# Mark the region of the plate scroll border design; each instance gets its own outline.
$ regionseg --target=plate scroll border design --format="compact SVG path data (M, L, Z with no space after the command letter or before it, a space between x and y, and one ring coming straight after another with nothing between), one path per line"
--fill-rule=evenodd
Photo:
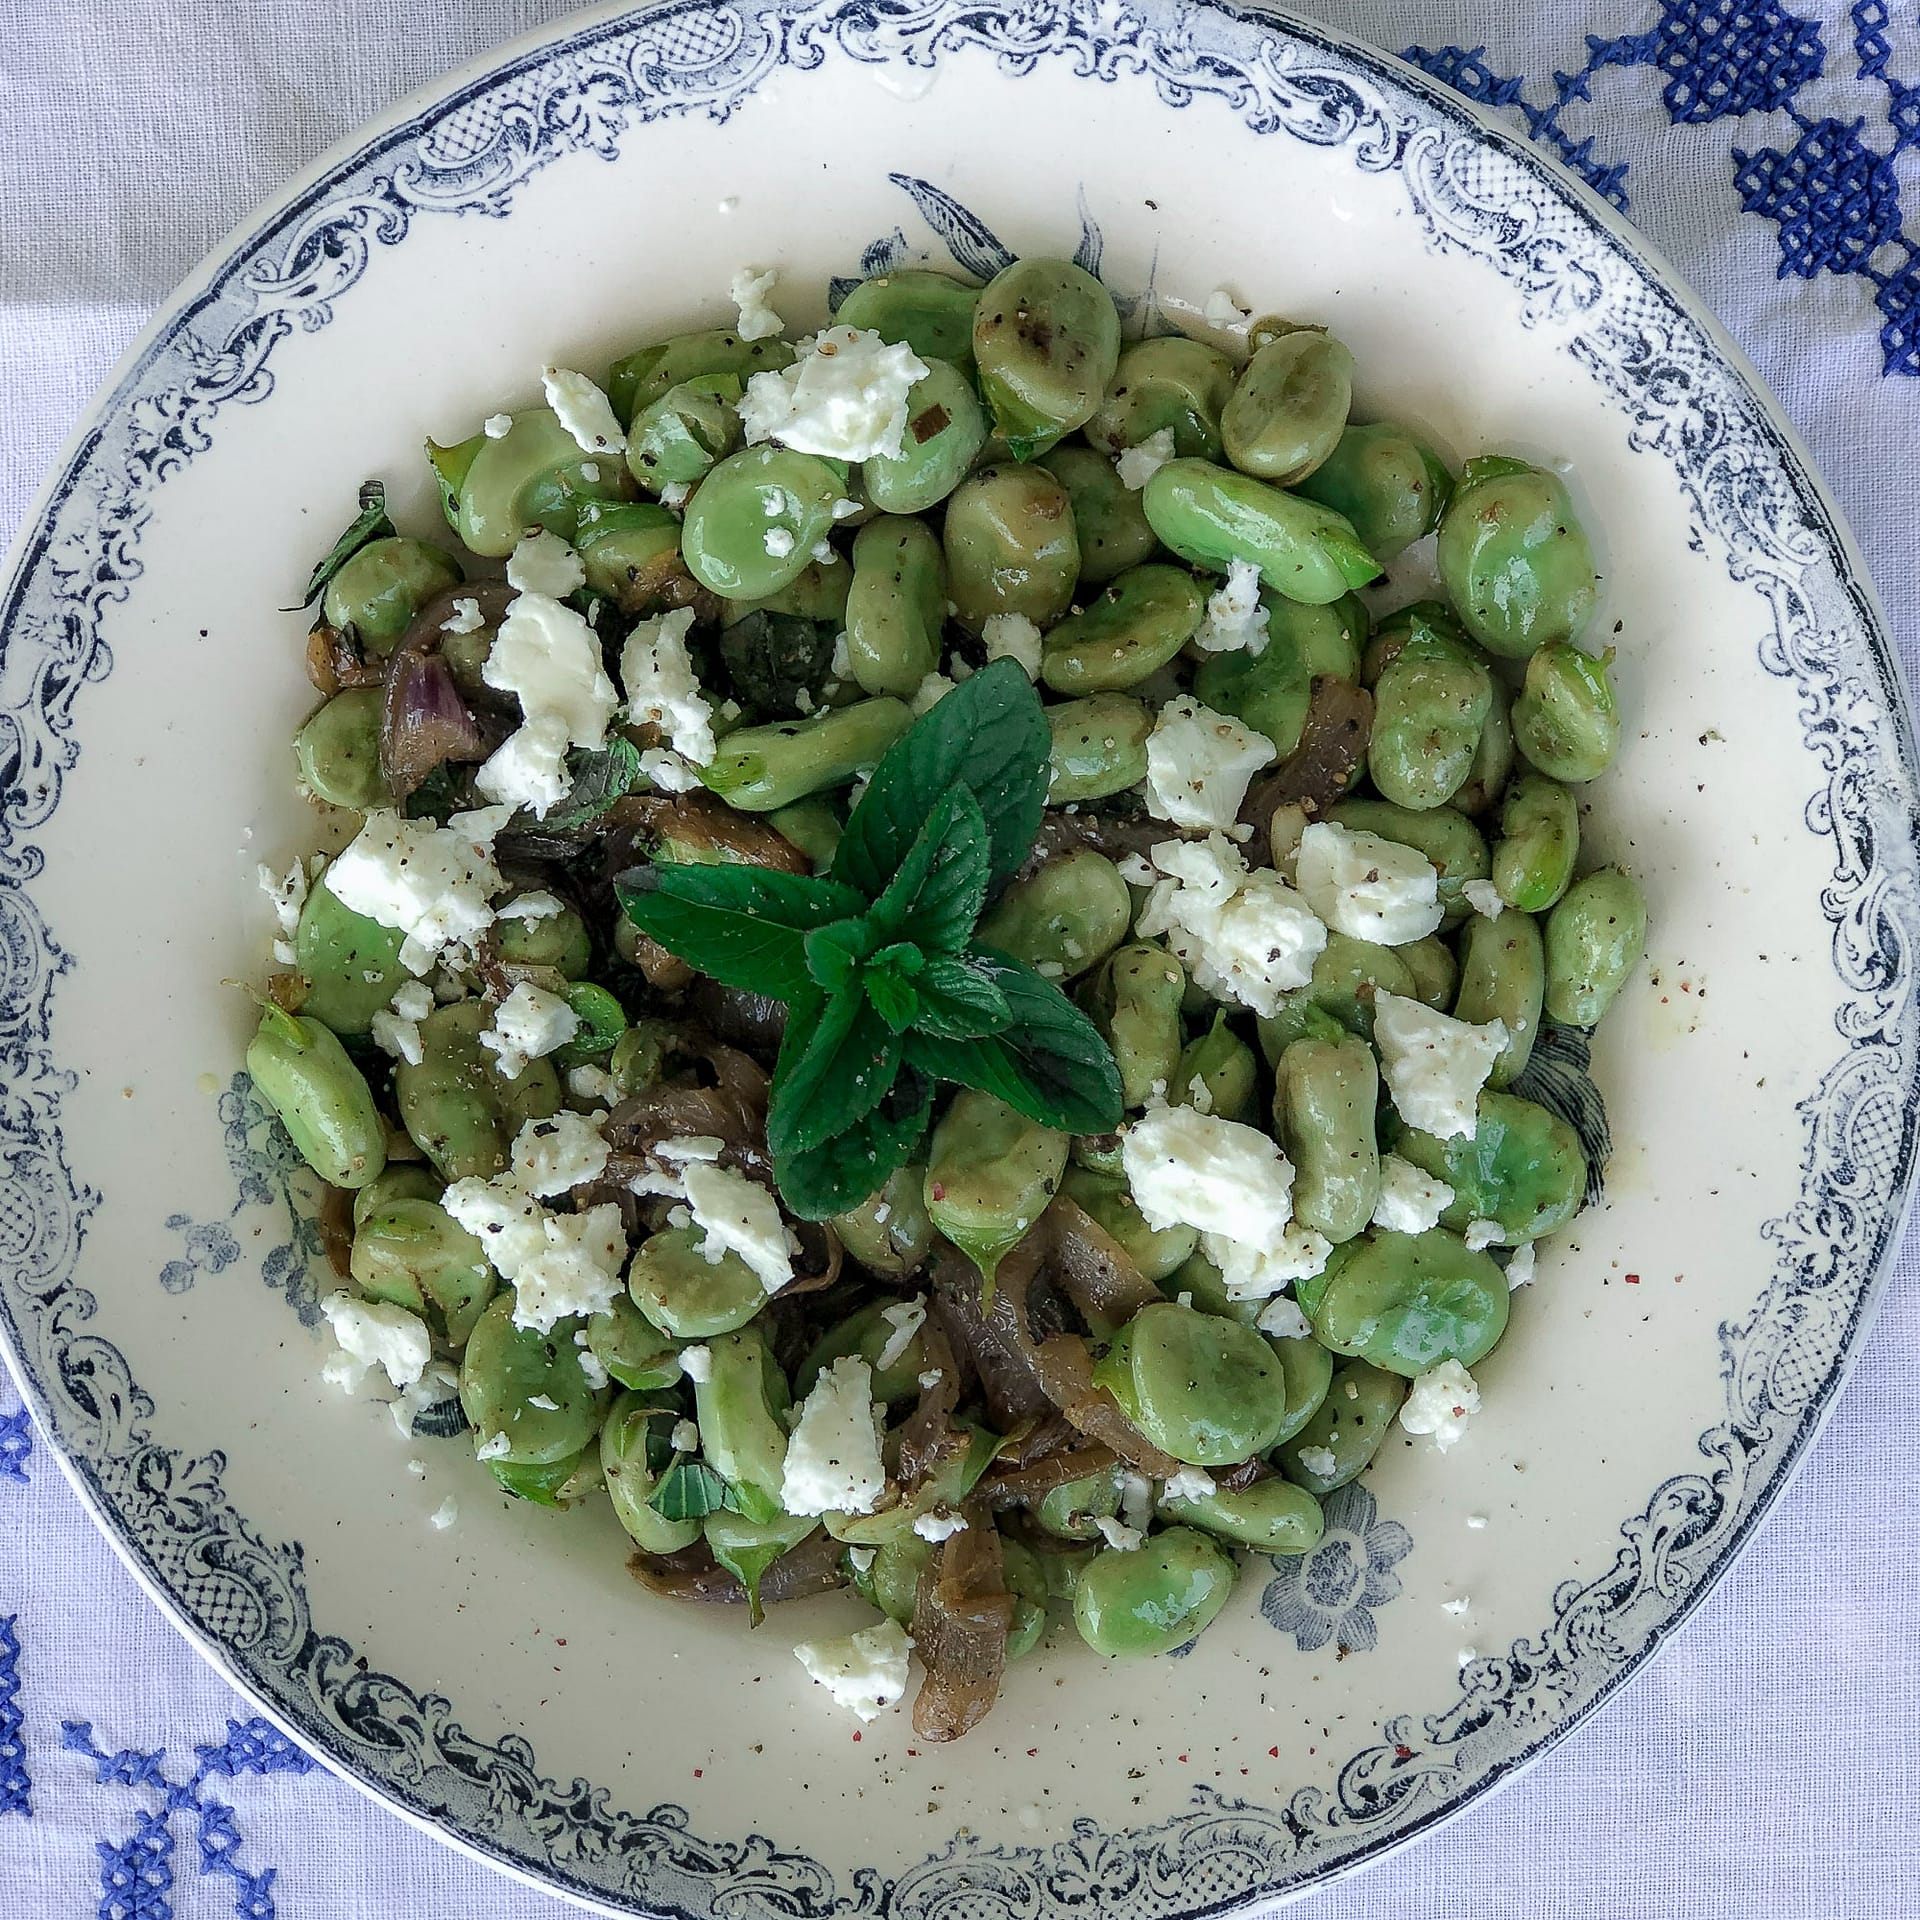
M237 1679L315 1749L471 1847L563 1890L638 1910L798 1916L1059 1916L1092 1908L1143 1916L1207 1913L1325 1879L1450 1814L1580 1720L1672 1630L1771 1501L1815 1429L1870 1311L1914 1165L1912 957L1920 916L1913 770L1898 673L1867 588L1804 463L1717 336L1670 295L1580 189L1544 173L1523 146L1399 63L1256 8L1121 5L1121 0L821 0L781 17L725 0L668 3L570 27L369 140L291 198L212 272L140 352L53 484L0 608L0 983L0 1157L14 1204L0 1213L0 1309L24 1392L120 1545ZM834 54L927 67L960 48L982 51L1014 75L1062 58L1087 80L1147 79L1176 108L1210 95L1253 131L1350 149L1357 166L1400 172L1431 244L1480 258L1521 292L1528 321L1565 329L1567 351L1622 407L1637 445L1672 465L1715 551L1773 605L1776 632L1760 664L1796 686L1807 745L1825 773L1807 822L1836 845L1827 892L1845 1050L1799 1110L1807 1131L1802 1195L1768 1230L1780 1258L1750 1318L1721 1330L1727 1418L1699 1439L1700 1467L1659 1487L1600 1579L1561 1587L1550 1627L1464 1672L1459 1700L1436 1715L1391 1721L1326 1792L1306 1788L1277 1810L1196 1786L1192 1808L1153 1829L1109 1833L1086 1819L1051 1847L993 1847L961 1839L890 1883L866 1869L844 1876L763 1836L710 1842L672 1804L624 1814L587 1781L551 1782L518 1735L489 1744L464 1731L450 1702L358 1666L350 1645L313 1628L297 1548L267 1541L225 1499L220 1454L187 1460L155 1437L153 1407L70 1276L96 1195L75 1184L63 1161L51 1001L67 960L31 900L41 827L78 752L75 703L112 665L100 621L140 575L138 547L153 490L209 445L219 411L267 396L274 348L292 329L324 326L377 247L398 245L424 213L505 217L519 183L565 153L613 154L630 127L674 113L726 117L776 65L813 68Z

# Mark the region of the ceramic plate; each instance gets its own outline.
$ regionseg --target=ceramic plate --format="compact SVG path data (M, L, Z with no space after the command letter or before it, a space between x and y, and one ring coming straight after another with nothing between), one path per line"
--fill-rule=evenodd
M262 1708L371 1794L487 1858L616 1913L953 1916L1192 1915L1300 1890L1454 1814L1577 1723L1654 1651L1746 1539L1816 1430L1866 1326L1914 1164L1915 782L1894 660L1858 558L1803 452L1709 317L1620 223L1557 170L1402 65L1265 10L1128 8L1108 0L835 0L783 10L679 0L581 17L393 113L250 223L169 305L75 439L17 553L4 606L0 927L0 1305L19 1382L88 1504L161 1605ZM821 320L829 280L920 259L979 275L1029 251L1079 253L1145 326L1189 320L1211 290L1335 326L1357 354L1364 411L1419 420L1458 456L1488 447L1563 460L1600 547L1627 746L1591 799L1590 854L1629 862L1651 898L1652 952L1594 1050L1614 1141L1604 1200L1546 1257L1483 1381L1486 1409L1450 1454L1399 1435L1303 1560L1250 1563L1228 1613L1187 1658L1107 1668L1071 1636L1015 1669L993 1718L955 1749L918 1750L904 1713L861 1731L806 1682L791 1643L862 1617L846 1595L810 1603L760 1629L654 1602L632 1584L606 1508L563 1517L494 1496L466 1446L398 1435L383 1409L324 1388L311 1196L237 1069L268 929L254 868L312 845L286 743L309 704L292 590L369 473L386 476L403 526L434 518L419 443L536 396L543 362L596 367L644 337L721 320L735 268L777 264L789 320Z

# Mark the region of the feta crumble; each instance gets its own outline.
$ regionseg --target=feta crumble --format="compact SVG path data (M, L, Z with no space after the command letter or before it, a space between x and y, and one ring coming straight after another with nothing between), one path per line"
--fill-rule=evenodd
M873 1720L903 1699L909 1679L909 1653L915 1643L899 1623L890 1619L848 1636L800 1643L794 1647L795 1656L813 1681L827 1688L837 1704L846 1706L864 1722Z
M1181 1107L1158 1106L1144 1113L1122 1133L1123 1167L1140 1214L1157 1231L1185 1225L1263 1249L1280 1247L1291 1219L1294 1169L1262 1129Z
M701 1384L712 1380L713 1358L710 1348L704 1345L693 1345L681 1349L678 1358L685 1377L694 1384Z
M1311 1331L1310 1323L1297 1301L1284 1296L1276 1296L1270 1300L1255 1322L1257 1329L1272 1339L1297 1339L1309 1337Z
M736 271L731 278L729 296L738 311L737 331L741 339L750 342L779 335L785 323L768 303L779 278L776 270L771 269L761 272L749 267Z
M891 1331L877 1358L877 1367L883 1371L893 1368L901 1362L925 1323L927 1315L925 1296L918 1296L912 1300L895 1303L883 1309L881 1317Z
M1189 695L1181 695L1162 707L1147 741L1147 797L1149 814L1187 828L1225 830L1233 825L1253 774L1277 760L1275 743L1232 718L1208 708Z
M1227 582L1210 596L1201 625L1193 636L1193 646L1208 654L1242 651L1255 658L1264 652L1269 640L1269 616L1259 597L1260 569L1237 558L1230 561Z
M919 1516L913 1521L912 1532L920 1538L936 1544L967 1530L968 1523L964 1516L950 1512L931 1512Z
M1379 1197L1370 1224L1387 1231L1416 1235L1432 1230L1455 1197L1453 1189L1403 1157L1391 1152L1381 1156Z
M1537 1254L1533 1242L1526 1242L1515 1250L1506 1268L1506 1279L1510 1292L1533 1282L1536 1277Z
M667 793L689 792L702 785L698 772L681 754L665 748L652 748L641 751L640 768L655 790Z
M537 593L560 601L585 584L585 566L571 545L545 528L536 528L523 536L508 559L506 569L507 582L518 593Z
M450 1494L430 1516L430 1523L434 1529L444 1531L452 1528L458 1518L458 1504L456 1498Z
M696 1423L688 1419L678 1419L670 1430L669 1444L674 1451L687 1454L696 1454L700 1447L700 1433Z
M511 1170L516 1181L526 1192L541 1198L556 1196L597 1178L605 1171L610 1151L600 1132L604 1116L584 1116L564 1109L548 1118L526 1121L511 1147Z
M393 1058L410 1065L420 1065L425 1057L418 1021L400 1016L388 1009L381 1009L372 1014L369 1027L370 1037L379 1048Z
M502 439L512 430L513 418L511 414L503 412L488 417L484 423L484 435L490 439Z
M754 373L738 406L749 445L772 440L795 450L852 462L899 455L906 426L908 392L929 370L907 345L887 345L877 333L842 326L826 328L787 370Z
M1156 471L1175 457L1175 436L1172 427L1158 429L1138 444L1122 450L1113 460L1117 476L1128 490L1137 492L1143 489Z
M871 1370L863 1359L844 1354L819 1376L805 1402L787 1448L780 1501L789 1514L800 1517L836 1512L867 1513L874 1511L886 1490L886 1474L881 1454L882 1412L873 1399Z
M1208 294L1203 306L1203 316L1209 325L1225 330L1244 331L1252 317L1251 309L1242 306L1232 293L1224 288L1217 288Z
M486 685L517 697L526 723L483 764L474 783L489 799L544 815L570 787L560 764L569 745L596 751L604 746L607 727L618 705L618 694L603 668L599 638L580 614L545 592L523 591L512 603L497 632L481 673Z
M763 537L763 545L768 557L783 559L791 555L795 545L795 535L783 526L767 529Z
M1504 1238L1504 1230L1498 1221L1482 1218L1470 1220L1462 1236L1465 1244L1470 1250L1483 1251L1502 1242Z
M441 624L441 632L457 636L466 635L480 630L486 624L476 598L460 597L454 601L452 611Z
M694 1224L704 1232L698 1249L709 1262L717 1264L728 1251L737 1254L759 1279L770 1296L793 1279L793 1258L800 1250L798 1240L787 1227L775 1196L764 1186L738 1172L703 1160L687 1165L684 1176L685 1193Z
M565 911L563 903L552 893L542 890L523 893L496 909L496 919L517 919L530 922L558 916Z
M1301 1469L1315 1478L1328 1479L1336 1473L1338 1466L1337 1457L1329 1447L1304 1447L1297 1450L1296 1459Z
M1376 992L1374 1037L1387 1087L1395 1108L1407 1124L1444 1140L1475 1133L1477 1097L1507 1041L1506 1029L1499 1020L1476 1025L1440 1013L1404 996Z
M412 1437L415 1420L420 1412L442 1406L458 1396L459 1376L452 1366L440 1361L431 1361L424 1369L419 1379L410 1385L402 1388L388 1404L388 1411L397 1432L404 1438Z
M1317 1276L1324 1268L1332 1245L1323 1235L1292 1221L1271 1245L1255 1246L1223 1233L1202 1233L1201 1250L1219 1268L1227 1296L1235 1300L1267 1299L1279 1294L1296 1281Z
M483 1463L506 1457L512 1450L512 1442L503 1430L476 1444L475 1459Z
M990 615L982 624L981 636L989 662L1005 657L1015 660L1030 680L1037 680L1041 669L1043 647L1041 629L1030 619L1018 612Z
M372 810L355 840L332 861L321 883L346 907L406 936L399 958L411 973L421 977L431 971L440 953L451 943L474 940L492 921L491 899L504 884L492 855L492 839L509 816L504 809L489 808L453 816L444 828L428 820L408 820L389 808Z
M1370 832L1350 829L1328 822L1313 822L1303 830L1296 857L1296 883L1316 913L1334 930L1381 945L1398 946L1424 937L1439 928L1444 911L1437 897L1438 871L1421 853Z
M296 931L309 887L307 872L297 859L284 878L277 876L264 862L257 867L257 883L271 905L277 923L283 934L291 935Z
M320 1302L338 1347L327 1374L328 1379L351 1393L368 1372L378 1366L395 1388L404 1389L419 1381L432 1356L431 1337L423 1319L403 1308L378 1301L358 1301L344 1291L335 1291Z
M475 781L484 794L509 808L525 809L541 818L566 796L572 785L564 767L569 738L566 725L558 715L542 714L528 720L502 743L481 767Z
M609 1107L614 1104L618 1091L618 1085L611 1073L604 1068L589 1063L569 1069L566 1076L566 1083L569 1094L574 1098Z
M953 692L956 682L937 671L926 674L912 695L909 704L914 717L923 717L948 693Z
M1211 1498L1217 1491L1216 1483L1211 1475L1202 1469L1184 1465L1178 1472L1163 1483L1161 1489L1161 1499L1187 1501Z
M1144 1530L1128 1525L1112 1516L1092 1515L1094 1524L1108 1547L1121 1552L1138 1550L1144 1542Z
M1481 1407L1480 1392L1470 1373L1456 1361L1448 1360L1416 1377L1399 1412L1400 1425L1411 1435L1432 1435L1440 1450L1450 1449L1462 1435L1468 1418Z
M481 1047L496 1055L496 1069L506 1080L517 1080L532 1059L544 1057L574 1038L581 1022L564 998L523 980L495 1010L491 1024L477 1036Z
M620 677L627 694L627 716L636 723L658 725L667 736L674 751L695 767L709 763L715 751L712 705L703 694L687 648L687 636L695 621L692 609L681 609L638 622L625 644L621 655Z
M545 399L563 427L584 452L620 455L627 451L627 440L607 395L598 385L577 371L549 366L542 372Z
M1462 896L1476 913L1488 919L1498 919L1505 909L1506 904L1497 887L1490 879L1476 878L1462 883Z

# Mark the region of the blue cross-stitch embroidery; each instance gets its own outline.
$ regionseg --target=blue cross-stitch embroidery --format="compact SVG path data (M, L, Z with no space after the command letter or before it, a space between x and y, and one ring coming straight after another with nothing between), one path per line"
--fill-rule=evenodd
M24 1409L0 1415L0 1478L24 1485L29 1483L25 1464L32 1453L33 1439L30 1415Z
M1775 0L1662 0L1659 20L1646 32L1615 37L1587 36L1585 62L1572 73L1554 72L1550 100L1530 98L1524 78L1497 72L1486 60L1487 47L1406 48L1403 57L1480 104L1517 111L1529 132L1614 206L1627 209L1626 164L1596 159L1592 136L1575 141L1561 121L1572 102L1590 102L1593 77L1604 68L1648 67L1665 76L1660 98L1673 125L1696 125L1763 112L1785 112L1799 133L1789 145L1731 149L1733 184L1741 206L1777 228L1778 277L1811 279L1823 273L1857 275L1875 287L1884 374L1920 375L1920 242L1907 234L1897 160L1920 142L1920 88L1889 73L1888 0L1855 0L1849 14L1862 113L1850 118L1806 117L1795 104L1804 88L1826 75L1828 52L1818 22L1789 12ZM1883 147L1868 132L1883 114L1890 138Z
M0 1814L17 1812L31 1817L31 1782L27 1768L24 1738L24 1717L19 1702L20 1693L18 1615L0 1617Z
M317 1764L269 1723L256 1719L241 1723L230 1721L224 1742L195 1746L197 1766L184 1782L171 1778L163 1766L165 1750L125 1749L109 1754L96 1745L90 1722L63 1723L63 1746L92 1760L98 1783L145 1788L161 1796L160 1809L139 1812L133 1833L122 1843L97 1842L102 1893L97 1911L100 1920L174 1920L170 1894L175 1881L173 1816L192 1815L200 1874L225 1876L234 1886L234 1912L243 1920L276 1920L272 1890L278 1869L249 1872L236 1857L244 1841L233 1808L205 1790L210 1778L311 1772Z

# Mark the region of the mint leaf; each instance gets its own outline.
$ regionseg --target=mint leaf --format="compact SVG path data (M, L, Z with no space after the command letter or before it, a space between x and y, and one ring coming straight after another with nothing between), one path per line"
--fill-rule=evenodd
M914 1025L919 1031L942 1039L969 1039L995 1032L1009 1024L1012 1016L1006 994L975 961L947 954L930 954L914 984L921 1006Z
M611 735L605 749L576 752L568 757L572 783L568 796L545 816L540 825L548 829L568 831L589 825L610 810L620 799L644 786L640 748L622 735Z
M876 946L877 937L864 918L851 918L833 922L808 934L805 943L806 963L811 979L826 993L838 993L856 984L860 968Z
M905 944L886 950L869 963L863 975L863 986L868 1002L893 1033L902 1034L916 1021L921 1002L914 981L923 963L919 949Z
M376 540L395 536L396 528L387 513L383 483L376 479L363 482L358 494L359 515L311 571L300 605L306 608L318 600L334 577L356 553Z
M966 786L957 782L942 795L915 838L899 868L872 907L870 921L892 935L908 939L924 949L958 951L964 948L984 907L989 876L990 832L977 800Z
M850 988L824 1002L795 1006L790 1013L767 1120L767 1142L774 1154L807 1152L876 1110L892 1087L901 1059L901 1041L858 988Z
M907 1036L907 1062L928 1075L988 1092L1039 1124L1082 1135L1109 1132L1118 1127L1124 1110L1119 1075L1110 1049L1091 1022L1053 985L1029 968L989 949L975 948L973 957L1007 998L1011 1020L1003 1030L973 1039L946 1039L921 1030Z
M631 922L647 935L723 985L788 1000L810 990L803 936L814 928L862 912L862 898L829 881L758 868L660 862L632 870L616 881L615 894Z
M1050 735L1039 698L1019 665L1000 659L971 676L899 737L882 757L866 791L854 808L831 865L831 877L877 899L898 870L941 797L958 782L976 799L989 830L989 886L1005 880L1024 859L1039 826L1048 784Z
M934 1096L931 1082L909 1069L901 1074L878 1109L812 1150L775 1156L775 1179L790 1209L801 1218L824 1219L858 1206L876 1192L889 1176L907 1161L925 1133Z
M647 1505L671 1522L698 1519L732 1506L732 1490L723 1476L701 1459L682 1459L668 1469L659 1482Z

